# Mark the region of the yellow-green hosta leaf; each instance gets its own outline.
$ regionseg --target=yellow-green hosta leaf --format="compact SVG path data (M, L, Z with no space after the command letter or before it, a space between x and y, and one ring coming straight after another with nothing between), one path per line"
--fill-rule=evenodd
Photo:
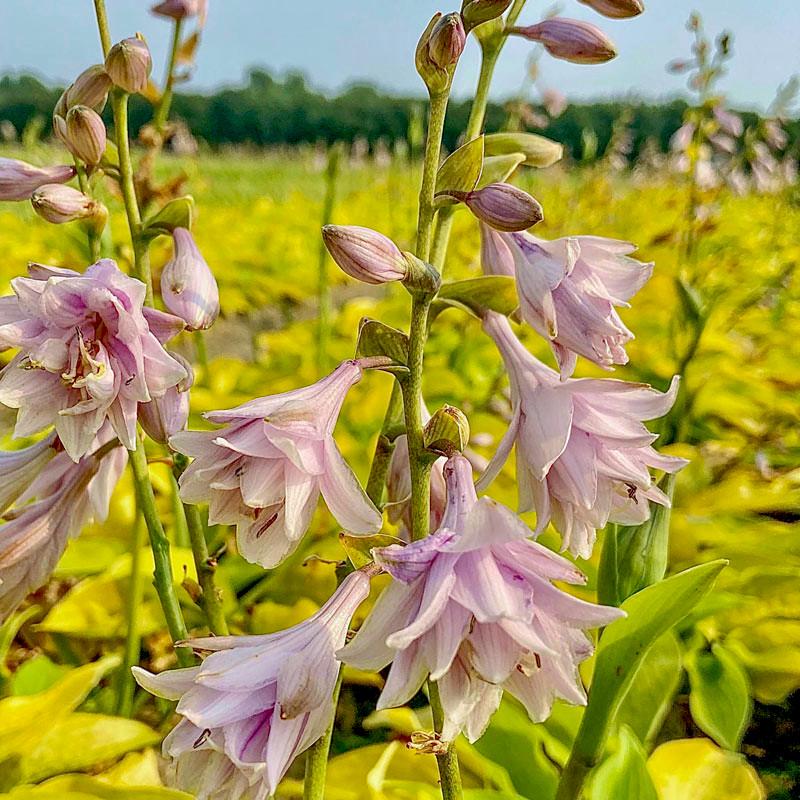
M31 749L22 754L21 773L25 781L37 781L66 772L81 770L109 761L129 752L158 744L161 736L143 723L133 720L96 714L75 712L60 718L51 724Z
M694 651L687 654L686 665L691 690L689 698L690 709L693 719L702 730L720 745L730 750L738 750L752 712L752 700L750 694L750 684L747 674L738 658L723 646L715 643L710 650Z
M764 800L766 792L755 770L742 756L723 750L708 739L686 739L667 742L659 746L649 758L647 765L660 800L746 800Z
M659 800L647 767L647 757L643 746L631 729L624 724L619 730L616 743L611 755L602 762L593 775L591 783L591 796L597 800L652 800Z
M159 758L155 749L149 748L139 752L131 752L127 754L118 762L108 769L95 775L98 780L113 786L156 787L163 787L159 769Z
M49 780L36 786L21 786L6 794L0 794L0 800L192 800L192 795L176 790L162 787L130 786L115 787L87 775L64 775Z

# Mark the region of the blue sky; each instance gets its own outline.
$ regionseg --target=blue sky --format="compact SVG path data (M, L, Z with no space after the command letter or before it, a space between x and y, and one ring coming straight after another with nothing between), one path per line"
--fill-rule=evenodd
M370 80L387 89L403 93L419 93L421 86L413 68L413 50L417 37L433 12L454 10L460 0L379 0L210 0L210 14L193 87L203 89L240 81L248 66L260 65L278 72L297 67L320 89L335 91L356 80ZM690 39L684 25L691 9L700 10L711 33L726 27L734 32L736 56L722 86L734 107L766 107L778 86L793 73L800 73L800 0L645 0L648 9L640 18L619 21L603 19L576 0L561 0L562 15L591 20L605 29L618 46L620 56L610 64L589 67L567 64L547 58L542 61L543 80L574 99L634 95L657 98L683 91L682 78L665 74L664 63L687 53ZM0 72L30 70L53 81L70 81L84 66L98 60L98 43L93 21L91 0L0 0ZM147 0L107 0L113 36L118 39L139 30L148 37L160 76L168 40L169 23L151 16ZM496 98L513 94L521 83L529 44L518 40L510 42L498 67L494 91ZM459 67L454 91L462 97L471 93L477 70L477 47L471 42ZM552 5L551 0L530 0L520 20L532 24Z

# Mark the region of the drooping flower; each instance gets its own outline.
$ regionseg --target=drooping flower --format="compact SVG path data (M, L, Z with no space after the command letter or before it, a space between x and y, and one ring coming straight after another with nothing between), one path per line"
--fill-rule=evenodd
M568 237L549 241L524 232L503 235L503 240L513 256L521 313L524 320L549 341L564 379L573 373L579 354L606 368L627 363L628 358L624 345L634 337L620 318L615 307L627 306L630 298L645 284L652 274L653 264L640 262L627 256L637 248L631 243L601 237L585 236Z
M12 280L15 296L4 298L0 308L0 348L19 348L19 352L0 374L0 402L19 410L14 436L27 437L53 424L68 455L76 462L87 453L106 418L127 449L135 448L137 406L158 397L187 377L185 367L166 352L161 343L183 325L169 314L144 308L145 284L123 274L112 260L102 259L82 273L34 264L29 266L29 276Z
M679 383L675 378L668 392L662 393L645 384L606 379L571 379L560 382L558 374L532 356L515 336L507 319L491 311L484 319L484 327L499 349L510 377L513 420L478 485L484 488L495 478L516 444L519 511L537 510L537 532L541 532L551 520L561 535L564 549L587 559L591 554L597 531L610 521L633 525L649 518L649 500L668 506L671 500L654 484L649 468L675 473L687 463L684 459L661 455L650 446L657 438L642 422L663 416L674 403Z
M217 319L220 309L219 293L217 283L213 274L196 244L189 230L177 227L173 232L174 253L172 259L163 267L160 284L162 298L168 310L185 321L187 329L191 331L208 329Z
M45 167L37 167L22 161L10 158L0 157L0 201L19 201L29 199L34 191L41 186L48 184L60 184L71 180L76 174L75 168L69 165Z
M618 609L593 605L556 589L550 581L558 580L578 584L586 580L571 563L529 539L531 532L512 511L486 497L477 500L468 460L457 454L446 463L447 505L440 529L429 537L405 546L397 545L373 550L374 559L395 579L383 593L354 639L339 653L343 662L372 671L392 664L377 708L399 706L411 700L428 676L437 681L445 715L442 738L449 741L462 730L470 741L480 738L505 689L520 700L537 723L548 717L555 697L577 705L585 702L585 694L576 666L592 653L592 645L582 629L604 625L623 615Z
M579 20L557 17L553 17L526 27L512 27L506 30L508 34L517 35L541 44L551 56L574 63L583 64L599 64L613 59L617 54L614 44L602 31L593 24Z
M239 550L245 558L271 568L296 548L309 525L321 493L331 512L343 527L354 533L374 532L381 526L381 517L339 451L332 434L347 392L360 378L363 370L358 361L345 361L329 376L308 387L259 399L230 410L206 413L206 419L226 426L220 431L186 431L171 438L173 448L195 459L181 477L181 496L187 503L209 503L209 522L236 525Z
M4 512L28 487L46 464L55 454L54 443L56 438L54 432L40 441L26 448L14 451L0 451L0 513Z
M191 640L188 644L200 651L212 651L201 666L170 671L155 675L134 666L134 677L143 688L161 697L179 701L176 710L183 718L163 742L163 753L172 760L173 782L185 791L199 791L198 797L237 800L249 789L256 800L270 798L295 756L307 749L325 732L333 713L332 697L340 665L335 654L344 643L352 615L369 593L370 573L359 570L348 575L328 602L308 620L282 632L265 635L211 637ZM201 785L196 771L205 769Z
M43 584L55 568L70 538L77 535L91 517L102 522L107 514L111 495L127 462L127 452L116 444L111 427L105 426L92 443L92 452L76 463L63 451L53 456L19 498L14 508L3 515L7 521L0 526L0 622L30 593Z
M369 284L376 285L405 279L410 266L402 253L391 239L369 228L353 226L325 225L322 230L323 241L331 256L338 266L347 274L356 279Z
M151 7L151 13L157 15L179 20L205 13L206 0L165 0Z
M187 377L176 386L168 388L163 396L139 405L139 422L146 433L154 440L163 444L167 444L172 436L184 430L188 420L190 409L190 399L189 392L194 382L194 372L190 363L177 353L169 354L185 367Z

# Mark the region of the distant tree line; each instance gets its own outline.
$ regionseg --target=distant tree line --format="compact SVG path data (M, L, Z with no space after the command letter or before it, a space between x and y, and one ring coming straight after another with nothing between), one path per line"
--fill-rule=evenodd
M194 135L211 147L230 145L271 146L364 139L372 148L380 141L390 145L396 140L406 140L419 122L423 106L421 99L386 94L369 85L357 84L332 97L314 90L300 73L292 72L279 79L260 69L251 69L243 86L220 89L212 94L182 93L175 96L172 113L186 122ZM680 125L686 105L682 100L659 103L622 100L569 105L564 113L540 132L563 143L573 156L581 156L584 131L591 130L597 138L597 153L602 155L611 135L613 123L627 110L633 142L631 155L635 157L645 142L651 139L661 151L666 150L671 136ZM0 121L9 120L20 133L35 120L41 120L41 135L49 135L51 113L62 89L48 86L32 75L0 77ZM466 125L470 105L468 101L451 103L445 127L445 145L452 150ZM131 102L131 125L134 132L150 120L151 108L143 98L136 96ZM491 103L487 112L486 131L503 128L509 114L503 104ZM796 120L788 125L793 147L800 137L800 124ZM753 121L756 115L745 113L745 121Z

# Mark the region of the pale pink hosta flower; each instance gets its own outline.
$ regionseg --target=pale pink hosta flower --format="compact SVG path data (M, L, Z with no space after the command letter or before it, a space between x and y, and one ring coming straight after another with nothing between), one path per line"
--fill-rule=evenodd
M219 431L184 431L169 440L173 448L195 459L181 477L181 496L187 503L209 503L209 523L236 524L239 550L246 559L272 568L296 548L309 525L321 493L332 514L345 529L355 533L370 533L379 530L382 517L365 493L334 441L333 430L348 390L361 378L362 368L358 361L345 361L329 376L308 387L259 399L230 410L207 412L206 419L226 426Z
M184 430L188 420L190 409L190 390L194 382L194 372L190 363L177 353L171 353L172 357L179 361L185 368L187 377L177 385L169 388L163 396L139 405L139 421L143 429L151 438L160 443L167 444L172 436Z
M28 487L46 464L55 454L54 443L56 438L54 432L38 442L26 448L14 451L0 451L0 513L6 510Z
M508 429L478 486L484 488L495 478L516 444L517 480L520 512L536 509L538 534L551 520L561 535L563 549L587 559L591 554L597 531L610 521L633 525L649 517L649 500L669 507L670 499L655 485L649 468L675 473L687 463L684 459L662 455L650 446L657 438L642 422L663 416L673 405L679 384L674 378L669 391L663 394L645 384L608 379L569 379L563 382L555 372L532 356L515 336L506 317L490 312L484 319L484 328L498 346L509 375L512 400L512 418Z
M619 610L584 602L552 586L553 580L584 584L585 578L571 563L528 538L532 533L513 512L487 497L477 499L468 460L457 454L446 464L447 505L440 529L429 537L405 546L397 545L373 550L374 559L395 579L383 593L355 638L339 654L345 663L373 671L392 664L377 708L400 706L412 699L428 676L437 681L445 715L442 739L450 741L462 730L471 742L481 736L505 689L521 701L535 723L546 719L556 698L575 704L585 704L585 693L578 674L577 665L592 653L592 645L582 629L608 624L624 614Z
M609 18L621 19L634 17L641 14L644 10L644 5L642 0L580 0L578 1L590 7L598 13Z
M485 223L479 223L481 246L481 265L485 274L496 276L508 276L513 277L515 273L515 263L513 254L503 235Z
M92 452L76 463L63 451L52 457L20 496L15 507L3 515L7 521L0 527L0 622L32 591L44 584L55 568L70 538L77 536L85 524L92 518L102 522L107 514L111 495L127 462L127 451L111 444L114 438L110 426L105 426L92 443ZM42 441L52 444L50 438Z
M188 641L198 651L212 651L200 666L170 671L155 675L134 666L134 677L143 688L161 697L179 701L176 710L183 718L163 742L163 753L173 760L173 778L179 789L199 791L198 797L237 800L249 789L253 800L265 800L273 795L278 784L295 757L314 743L325 732L334 712L332 697L340 665L335 653L344 644L352 615L369 593L370 575L363 570L349 574L326 604L308 620L282 632L265 635L209 637ZM194 771L208 765L201 786Z
M691 143L695 135L696 127L694 123L688 122L682 125L670 138L670 149L676 153L684 153Z
M155 15L167 17L177 20L181 20L190 17L198 16L205 17L207 0L165 0L153 6L149 9Z
M784 150L788 143L788 135L782 126L780 121L776 119L769 119L764 124L764 137L767 144L775 150Z
M323 241L331 256L338 266L348 275L367 284L378 285L405 279L409 269L409 264L395 243L383 234L366 227L349 225L345 226L328 224L322 227Z
M37 167L20 160L0 157L0 201L19 201L29 199L35 190L46 184L63 184L75 177L76 171L74 167L66 166Z
M404 434L397 438L392 456L387 477L387 501L386 510L389 521L395 524L399 524L403 538L409 538L411 529L410 507L411 485L407 436ZM439 527L444 510L446 494L443 475L444 458L439 458L433 463L430 479L430 531Z
M14 435L25 438L53 424L66 451L75 462L86 454L106 418L127 449L136 447L137 406L160 396L187 377L183 365L168 354L161 344L183 326L181 321L165 313L143 308L145 284L123 274L112 260L104 259L89 267L84 274L35 264L29 265L29 276L12 280L15 296L3 298L0 307L0 348L19 348L19 352L0 374L0 403L19 410Z
M585 21L558 17L553 17L526 27L512 27L507 29L507 33L521 36L527 39L541 44L552 57L580 64L599 64L613 59L618 54L614 45L601 29Z
M743 132L743 123L740 116L723 108L721 105L715 105L713 109L713 114L722 131L735 138L740 136Z
M214 276L196 244L189 230L177 227L173 232L174 253L172 258L162 269L160 284L162 298L168 310L185 321L187 329L191 331L208 329L217 319L220 309L219 293L217 283Z
M565 95L561 92L552 88L546 88L541 93L542 103L548 115L552 118L557 118L561 116L568 106L568 101Z
M645 284L652 274L653 264L640 262L627 256L636 250L635 245L623 241L591 236L567 237L549 241L523 232L503 236L513 257L522 318L549 341L564 379L573 373L579 354L606 368L627 363L628 358L624 345L634 337L620 318L615 307L627 307L629 299Z

